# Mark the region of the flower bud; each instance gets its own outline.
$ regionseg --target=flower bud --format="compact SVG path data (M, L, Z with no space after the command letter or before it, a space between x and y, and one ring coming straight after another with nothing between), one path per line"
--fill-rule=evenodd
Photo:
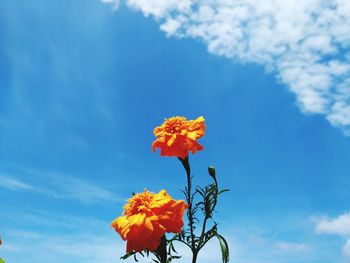
M215 170L214 166L209 166L208 169L209 175L214 178L215 178Z

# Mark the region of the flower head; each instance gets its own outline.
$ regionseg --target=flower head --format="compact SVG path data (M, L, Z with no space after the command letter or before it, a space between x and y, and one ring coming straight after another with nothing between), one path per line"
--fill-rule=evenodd
M145 249L152 251L155 251L159 246L162 236L167 232L179 233L184 223L183 222L182 218L186 208L188 207L183 200L176 201L164 190L162 190L156 194L146 190L142 193L135 194L124 207L123 215L114 220L111 225L120 235L122 239L127 241L126 253L133 251L139 252Z
M165 120L162 125L154 129L154 135L158 138L152 143L152 148L155 153L157 148L160 148L161 152L161 156L176 156L182 158L186 158L190 150L193 154L203 149L203 147L196 140L205 135L205 128L204 119L202 116L194 120L188 120L184 117L176 116Z

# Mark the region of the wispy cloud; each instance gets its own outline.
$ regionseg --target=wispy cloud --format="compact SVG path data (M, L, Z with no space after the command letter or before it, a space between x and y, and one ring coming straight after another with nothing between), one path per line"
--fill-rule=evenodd
M241 225L240 230L236 230L228 236L230 245L232 262L251 263L280 262L278 263L297 262L314 262L314 255L312 247L315 244L309 244L310 240L305 240L305 242L284 241L283 238L276 234L277 229L258 229ZM290 233L287 228L284 232ZM293 260L290 260L292 256Z
M5 189L18 191L19 190L34 190L34 188L30 185L18 179L15 179L8 176L2 175L0 175L0 188L4 188Z
M309 246L303 243L298 243L284 242L280 242L276 244L276 246L279 250L289 252L297 253L304 252L310 249Z
M120 199L117 195L110 191L85 180L57 174L50 174L45 177L45 190L42 188L42 192L46 194L55 198L61 199L65 199L67 198L77 200L86 203L97 203L103 201L119 201Z
M38 228L45 230L56 229L60 229L64 232L75 230L76 231L87 231L90 229L100 229L107 228L112 220L112 218L108 218L103 220L89 216L78 215L74 215L70 212L71 213L60 213L54 210L49 212L50 211L42 211L31 209L28 210L26 209L20 211L13 208L6 208L7 213L0 214L0 219L4 222L11 222L16 225L18 230L23 228L26 229L29 227Z
M72 212L66 213L59 212L55 210L49 211L44 211L29 209L23 209L20 211L10 207L7 212L0 214L0 221L5 222L10 221L14 226L2 229L2 235L4 242L2 246L2 257L8 262L30 263L33 262L57 262L61 263L70 262L116 262L125 251L125 247L118 235L110 228L110 224L111 218L98 218L93 215L88 216L77 213L73 216Z
M116 10L119 8L120 2L119 0L100 0L104 3L112 4L113 5L113 9Z
M58 263L83 262L89 263L98 262L102 262L106 263L119 262L120 257L125 254L126 243L112 230L107 228L103 230L89 231L89 234L80 232L70 232L65 234L47 233L32 231L14 230L7 236L3 246L4 258L8 261L15 261L19 263L46 262L60 262ZM199 261L205 263L220 261L220 249L218 243L211 242L204 252L199 255ZM176 244L177 250L182 257L178 262L180 263L189 262L192 258L189 250L183 246ZM139 263L147 263L151 261L152 255L148 258L143 258L139 255L137 258ZM132 258L124 262L134 262Z
M350 240L349 238L346 242L346 243L343 247L343 249L342 249L345 256L349 258L350 258Z
M9 261L15 261L20 263L45 262L53 261L62 263L71 262L102 262L106 263L113 262L118 262L119 258L124 254L126 245L109 225L111 218L96 218L92 216L71 215L55 211L47 212L36 210L25 210L8 214L0 215L0 219L11 219L14 224L13 228L7 228L3 235L5 241L3 249L5 258ZM252 263L278 262L283 263L301 263L308 262L313 263L328 262L319 251L320 247L308 240L301 242L294 241L290 238L285 242L278 233L280 226L274 227L270 230L248 226L243 224L235 229L220 227L221 232L229 243L231 262ZM208 263L219 262L221 257L220 247L217 240L213 238L199 255L199 262ZM182 257L178 262L184 263L191 261L191 254L187 247L177 243L176 249ZM151 262L149 260L138 257L140 263ZM285 232L296 232L288 228L294 226L287 226ZM345 255L348 251L348 245L343 248ZM37 251L47 251L43 254ZM125 262L134 262L132 259Z
M90 234L78 233L54 234L43 233L32 231L19 231L13 230L4 243L3 249L4 253L4 259L10 262L12 260L19 263L23 262L27 263L34 262L58 262L62 263L69 262L116 262L123 253L123 248L121 242L117 239L113 238L112 234L104 236L99 236Z
M69 199L89 204L97 203L107 201L118 202L123 200L110 190L83 179L55 173L49 173L35 172L31 171L31 176L26 176L26 179L18 178L18 176L8 176L0 175L0 188L16 191L28 191L45 195L52 198L59 199Z
M325 1L321 0L299 0L286 2L285 0L265 0L261 1L247 0L232 1L228 0L175 0L161 1L125 0L126 5L131 8L140 11L146 16L153 16L160 24L160 29L170 36L181 38L185 37L199 39L206 44L209 52L245 63L258 63L264 65L267 70L275 72L277 79L288 86L291 92L295 94L298 105L303 112L309 114L320 114L325 116L331 124L342 129L348 136L350 133L350 2L346 0ZM107 0L116 5L119 1Z
M332 234L337 235L343 237L347 239L345 244L342 249L345 256L347 256L350 260L350 212L338 216L338 217L333 218L323 217L316 219L316 225L315 230L317 233Z

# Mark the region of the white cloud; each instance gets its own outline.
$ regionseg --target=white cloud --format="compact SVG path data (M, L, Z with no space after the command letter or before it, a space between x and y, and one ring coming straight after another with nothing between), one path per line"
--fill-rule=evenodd
M112 202L118 202L123 200L112 192L104 188L82 179L60 174L52 173L45 173L35 172L31 171L30 176L26 176L26 180L18 178L18 176L8 176L0 175L0 188L13 191L27 191L45 195L57 199L68 199L90 204L103 202L107 201Z
M304 113L313 114L320 114L326 117L331 124L342 129L346 134L350 135L350 60L349 55L344 54L350 47L350 2L346 0L297 0L293 1L277 0L239 0L235 1L227 0L169 0L165 1L133 0L125 0L126 5L131 8L140 11L146 16L152 16L161 23L160 27L168 36L185 37L199 39L206 44L209 52L245 63L252 62L264 65L267 70L275 72L277 79L288 86L291 91L295 94L298 106ZM111 0L107 2L117 2Z
M120 2L119 0L100 0L104 3L112 4L113 5L113 9L116 10L119 8Z
M304 252L308 250L309 250L309 246L305 244L301 243L296 243L284 242L280 242L276 245L279 250L289 252L297 253Z
M324 217L319 219L316 225L316 232L321 233L334 234L343 236L350 237L350 213L345 213L333 219L328 219L330 218Z
M146 0L127 0L127 5L132 8L141 11L146 15L144 16L154 16L155 18L162 19L171 16L171 13L175 11L186 13L191 12L192 0L169 0L165 1L161 0L152 1Z
M323 217L318 219L316 223L316 227L315 230L317 233L321 233L332 234L344 237L347 239L345 245L344 245L342 250L344 255L350 259L350 212L340 215L334 219L330 219L327 217Z

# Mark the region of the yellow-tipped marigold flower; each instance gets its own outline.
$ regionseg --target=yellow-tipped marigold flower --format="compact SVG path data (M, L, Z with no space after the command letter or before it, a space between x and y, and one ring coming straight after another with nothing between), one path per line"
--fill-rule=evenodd
M193 154L203 149L203 147L196 140L205 135L205 127L203 115L195 120L188 120L184 117L176 116L165 120L162 125L154 129L154 135L158 138L152 143L152 148L155 153L157 148L160 148L161 152L161 156L176 156L182 158L186 158L190 150Z
M133 251L139 252L145 249L151 251L155 251L159 245L162 237L166 232L179 233L184 223L182 219L185 209L189 206L182 200L175 200L164 190L162 190L156 194L146 190L142 193L135 194L124 207L123 215L114 220L111 225L120 235L122 239L127 241L126 253Z

